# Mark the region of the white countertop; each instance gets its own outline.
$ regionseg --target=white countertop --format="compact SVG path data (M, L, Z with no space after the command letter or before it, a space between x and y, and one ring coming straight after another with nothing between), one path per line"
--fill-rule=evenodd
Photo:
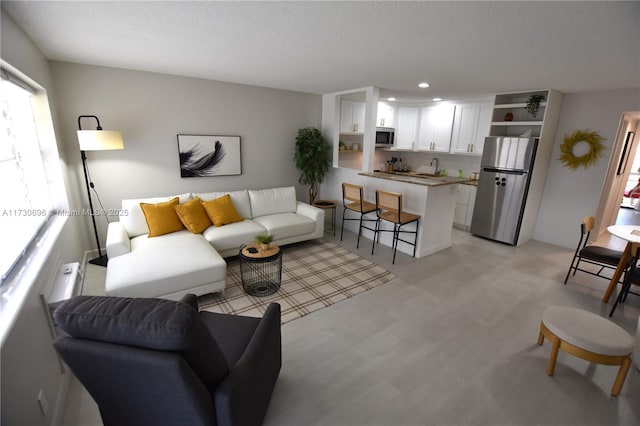
M463 178L451 176L430 176L413 172L397 172L393 173L381 172L361 172L360 175L395 181L414 184L431 187L436 186L450 185L463 183L466 184L477 184L477 180L470 178Z

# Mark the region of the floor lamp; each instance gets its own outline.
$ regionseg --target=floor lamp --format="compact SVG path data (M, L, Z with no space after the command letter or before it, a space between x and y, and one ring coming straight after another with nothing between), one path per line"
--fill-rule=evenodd
M86 151L111 150L124 149L124 145L121 132L117 131L104 131L101 126L98 117L94 115L82 115L78 117L78 129L77 133L80 148L87 193L92 221L97 244L99 257L89 260L89 263L105 267L107 266L108 259L106 253L103 256L96 223L91 193L91 189L95 189L95 184L91 181L87 162ZM83 130L81 124L82 118L92 118L96 120L97 124L96 130Z

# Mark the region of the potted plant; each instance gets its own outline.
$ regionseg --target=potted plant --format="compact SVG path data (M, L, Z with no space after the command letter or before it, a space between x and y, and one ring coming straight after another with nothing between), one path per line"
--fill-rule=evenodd
M531 117L536 117L539 109L540 103L542 101L545 99L545 95L531 95L528 99L527 101L526 108L528 112L533 116Z
M313 127L299 129L296 139L294 162L296 166L301 172L299 183L309 185L309 203L312 205L318 193L318 184L322 183L327 172L331 164L330 154L331 148L317 128Z
M254 239L255 244L260 244L262 250L267 250L270 246L270 244L273 240L273 235L270 235L266 233L261 233L257 235L256 235Z

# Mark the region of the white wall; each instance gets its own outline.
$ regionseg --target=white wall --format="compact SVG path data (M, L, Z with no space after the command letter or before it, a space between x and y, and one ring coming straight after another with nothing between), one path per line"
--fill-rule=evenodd
M49 257L42 269L36 273L35 282L29 291L26 299L19 312L14 324L2 345L0 358L1 370L1 422L5 425L50 425L56 422L56 414L60 414L66 391L67 377L61 373L59 361L51 344L52 338L44 311L38 296L50 282L60 263L66 263L80 260L82 250L74 220L68 220ZM48 90L54 124L56 120L53 97L51 93L51 78L47 60L39 50L17 25L3 11L1 25L1 58ZM48 403L48 410L46 416L41 414L36 400L41 389ZM63 152L60 152L63 177L68 188L69 179Z
M91 175L106 209L120 208L122 198L132 198L169 195L187 192L200 192L297 185L299 174L293 161L297 129L309 126L319 127L321 122L321 97L317 95L168 75L52 61L51 66L59 115L60 135L77 174L76 192L82 195L75 208L88 208L76 132L78 115L98 115L104 130L121 130L126 148L121 151L96 151L87 153ZM241 136L242 175L237 176L223 176L203 178L180 178L177 138L179 133ZM85 226L88 247L96 247L89 219ZM106 221L99 221L101 243L105 245ZM83 129L95 129L95 120L82 119ZM306 187L298 190L298 198L307 202Z
M533 236L537 240L569 248L575 248L579 235L579 224L585 215L595 215L599 200L619 122L624 111L640 111L640 90L636 89L617 90L565 95L546 181L541 206ZM566 167L557 159L560 155L560 147L566 134L570 135L576 129L596 131L607 140L603 142L606 148L603 156L596 164L585 169L581 167L574 171Z

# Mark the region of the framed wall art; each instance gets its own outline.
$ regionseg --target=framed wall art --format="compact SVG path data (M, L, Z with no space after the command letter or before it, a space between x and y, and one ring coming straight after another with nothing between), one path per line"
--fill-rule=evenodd
M630 154L632 149L635 132L628 132L626 138L622 152L617 171L617 176L624 174L628 163Z
M197 135L177 134L180 169L181 177L203 177L237 175L241 175L240 136Z

